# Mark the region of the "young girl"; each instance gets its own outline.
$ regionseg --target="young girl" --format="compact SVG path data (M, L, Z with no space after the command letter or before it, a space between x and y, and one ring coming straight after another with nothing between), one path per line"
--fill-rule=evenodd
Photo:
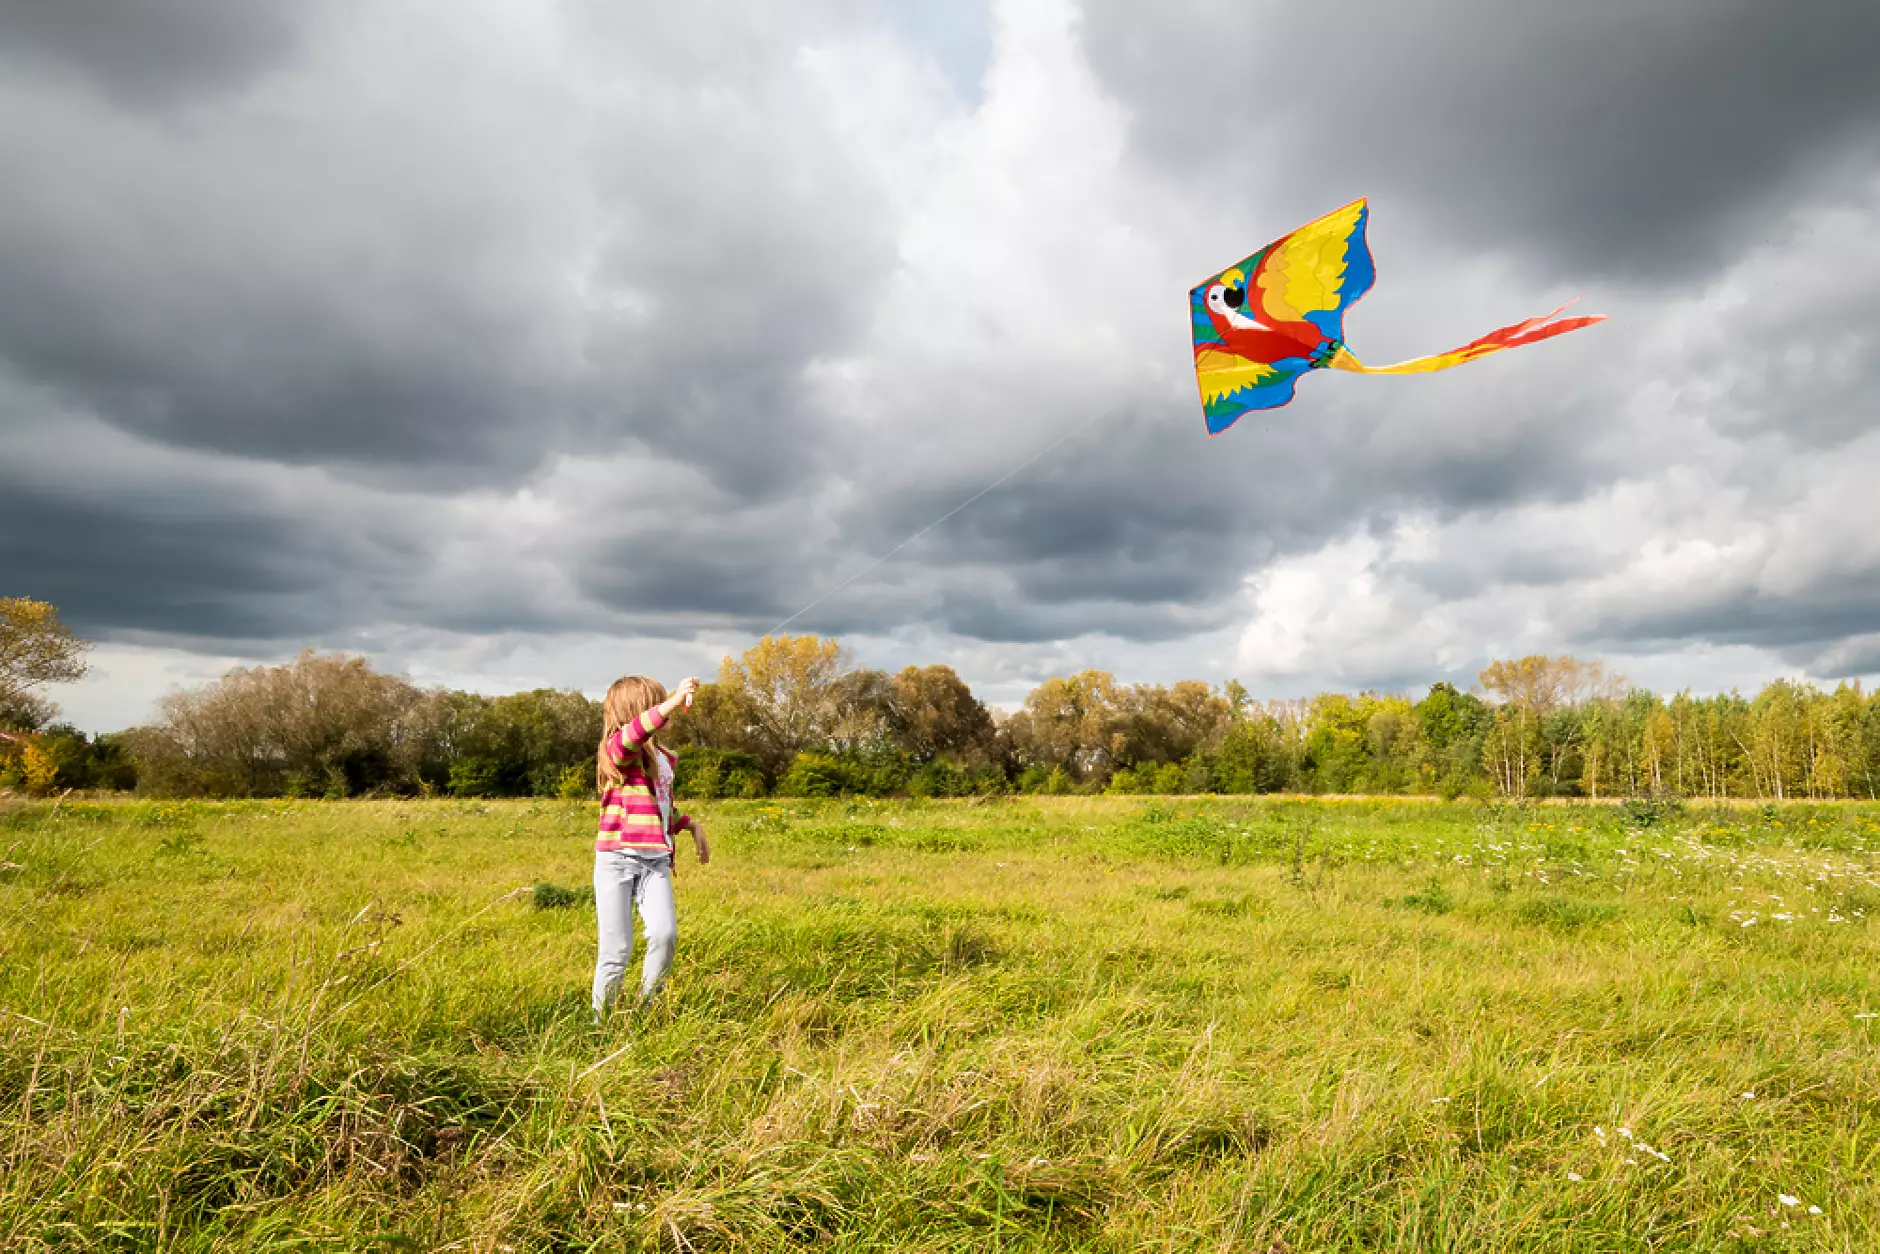
M597 786L601 792L601 813L594 874L599 946L591 1002L598 1023L613 1003L633 948L633 911L639 910L647 941L640 992L642 1002L656 991L670 967L676 940L676 918L672 885L673 835L689 829L701 865L709 861L709 849L703 828L688 816L673 812L673 752L656 743L656 732L684 709L700 682L688 677L671 696L656 680L631 675L613 683L603 704L604 734L597 751Z

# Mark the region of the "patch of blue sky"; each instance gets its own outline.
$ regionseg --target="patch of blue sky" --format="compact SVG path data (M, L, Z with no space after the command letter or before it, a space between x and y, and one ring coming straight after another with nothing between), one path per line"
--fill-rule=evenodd
M992 53L992 29L988 0L875 0L876 7L886 24L919 53L928 56L952 84L958 97L971 108L978 105L983 97L985 77Z

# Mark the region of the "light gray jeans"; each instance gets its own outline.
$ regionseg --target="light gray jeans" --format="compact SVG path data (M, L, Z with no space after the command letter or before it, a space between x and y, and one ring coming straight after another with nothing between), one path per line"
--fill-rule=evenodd
M598 954L591 999L596 1019L606 1014L616 996L633 949L633 917L637 907L647 939L640 993L642 1001L656 993L671 964L676 942L676 917L670 857L662 855L650 858L623 851L596 851L594 882L598 927Z

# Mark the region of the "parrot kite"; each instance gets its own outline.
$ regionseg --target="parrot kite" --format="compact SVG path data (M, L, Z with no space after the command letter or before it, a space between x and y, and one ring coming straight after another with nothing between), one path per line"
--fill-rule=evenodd
M1600 316L1559 317L1566 307L1491 332L1459 348L1386 366L1365 366L1342 343L1344 314L1374 285L1375 269L1365 237L1368 203L1362 198L1287 234L1236 265L1202 282L1191 291L1191 316L1196 376L1210 436L1221 433L1248 411L1281 407L1292 400L1297 379L1312 369L1328 368L1363 374L1410 374L1443 370L1502 350L1530 344L1605 320Z

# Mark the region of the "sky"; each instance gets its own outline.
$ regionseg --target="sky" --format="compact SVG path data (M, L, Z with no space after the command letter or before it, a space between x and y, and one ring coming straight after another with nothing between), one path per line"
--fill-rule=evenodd
M360 653L417 681L495 693L544 685L600 692L619 673L705 674L779 624L838 637L867 666L947 663L1005 707L1046 676L1094 666L1136 682L1238 678L1261 697L1469 682L1491 658L1570 651L1660 691L1752 689L1782 675L1828 683L1880 673L1880 143L1880 7L1854 0L1601 0L1571 5L1356 0L1325 12L1266 0L1016 0L938 5L912 0L696 0L684 6L529 0L0 0L0 501L0 594L49 599L94 646L91 675L50 695L91 731L144 722L164 692L312 648ZM1367 362L1436 352L1575 297L1606 324L1436 376L1311 376L1292 405L1205 437L1188 345L1188 287L1287 230L1362 194L1380 279L1345 329Z

